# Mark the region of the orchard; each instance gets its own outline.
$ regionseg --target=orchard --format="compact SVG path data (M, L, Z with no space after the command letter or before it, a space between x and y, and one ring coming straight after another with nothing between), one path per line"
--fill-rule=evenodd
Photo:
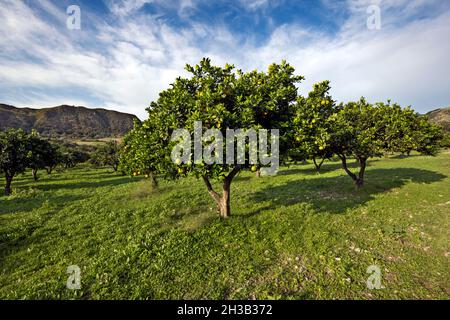
M295 74L294 68L286 62L269 65L267 72L237 70L231 65L227 64L223 67L214 66L209 59L203 58L197 66L186 65L186 69L191 76L187 78L178 77L169 88L161 92L158 99L147 108L149 118L141 124L135 124L135 129L126 136L121 153L119 168L130 175L147 174L156 185L155 174L171 180L193 175L202 180L209 194L216 204L221 219L231 216L231 186L235 177L243 170L256 172L267 167L267 162L261 162L261 158L273 156L276 149L279 161L286 162L295 155L308 159L312 159L318 172L325 160L335 156L340 159L344 170L359 188L364 185L367 162L370 158L382 156L386 152L406 152L416 151L430 155L435 154L443 136L440 128L430 123L409 108L403 109L397 104L385 103L371 104L363 98L355 102L337 104L331 97L329 80L314 85L307 97L300 96L296 90L303 77ZM243 158L234 156L238 151L235 141L223 143L221 139L227 135L227 131L244 128L244 141L237 144L249 153ZM261 140L254 144L249 133L273 130L280 134L267 151L267 141L261 149ZM352 158L358 163L358 172L352 172L347 163ZM221 190L215 190L212 180L220 182ZM233 157L226 157L228 161L216 161L231 152ZM191 139L190 133L201 135L202 139ZM269 138L273 143L275 138L272 133Z
M11 184L15 176L24 173L28 168L31 169L34 180L38 179L37 173L39 169L46 169L49 174L57 164L59 159L57 147L46 140L40 137L38 133L34 131L29 134L20 129L17 130L11 129L0 133L0 172L4 174L5 178L5 192L8 196L11 192Z
M339 158L343 169L353 181L357 189L364 186L367 163L369 159L389 153L400 153L408 155L413 151L434 156L442 145L443 130L412 110L391 102L371 104L364 97L357 101L338 104L330 95L331 87L329 80L315 84L306 97L298 95L298 86L304 78L296 73L294 68L284 60L279 64L272 64L263 72L256 70L245 72L227 63L224 67L215 66L205 57L195 66L187 65L186 69L190 76L177 78L147 109L148 119L142 122L136 121L133 129L125 136L121 145L114 141L109 142L97 149L91 156L79 150L63 146L59 147L40 137L37 132L26 133L21 129L0 132L0 171L5 177L5 194L11 194L11 184L15 176L31 169L34 180L38 180L38 170L46 169L49 174L59 164L66 168L70 168L91 158L93 165L110 166L114 170L133 177L144 176L150 180L153 188L157 187L159 179L179 179L193 175L204 183L205 189L215 203L221 218L228 218L231 214L231 187L234 180L244 169L256 173L275 174L280 163L288 163L293 160L312 160L318 173L326 159ZM356 161L357 171L352 171L349 161ZM219 190L215 186L214 181L219 182Z

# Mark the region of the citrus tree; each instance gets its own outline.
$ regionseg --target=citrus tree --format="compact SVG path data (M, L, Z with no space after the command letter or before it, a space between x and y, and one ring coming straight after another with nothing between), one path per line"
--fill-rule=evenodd
M338 110L329 92L331 88L329 81L324 81L314 85L312 90L307 97L298 96L296 108L296 114L293 120L293 129L294 135L293 146L293 151L298 154L302 154L312 159L316 169L319 172L325 159L332 157L333 151L329 141L333 130L333 126L330 117Z
M385 136L385 127L386 123L383 114L383 109L369 103L362 97L358 102L350 102L339 107L339 111L333 114L330 118L330 124L333 129L329 141L332 152L338 156L341 160L343 168L352 179L358 189L364 185L364 178L367 160L372 157L377 157L383 155ZM359 165L359 171L355 174L349 169L347 161L349 157L354 157Z
M36 131L32 131L28 138L28 167L32 169L32 175L34 180L37 181L38 179L38 170L42 169L46 169L48 174L50 174L53 168L57 165L59 161L59 157L57 147L51 144L49 141L42 138L39 135Z
M134 176L143 175L151 180L152 187L157 187L158 183L156 177L159 164L165 162L161 160L161 156L165 155L164 142L166 141L160 139L161 134L157 127L152 125L152 119L148 119L141 124L140 122L135 122L134 127L124 138L123 142L123 146L119 154L119 167L122 172Z
M112 140L101 146L91 155L91 162L97 165L102 166L109 166L113 168L114 172L118 171L119 161L119 155L120 147L117 141Z
M29 140L27 134L22 129L14 130L16 129L11 129L4 132L0 132L0 171L4 173L6 182L5 187L5 192L8 196L11 192L11 184L15 176L24 172L28 166L29 162Z
M387 103L377 103L377 106L383 110L382 115L386 124L385 131L385 136L384 147L385 151L393 153L394 152L398 152L409 155L411 151L418 149L418 141L415 136L418 129L419 121L419 116L410 107L403 108L398 104L391 104L389 100Z
M416 151L426 155L435 155L441 146L441 142L444 137L444 133L441 127L428 121L427 117L416 112L409 107L403 108L398 104L391 104L389 100L387 103L377 103L377 106L382 109L381 113L384 118L385 126L385 136L384 140L385 144L384 149L389 152L398 152L409 155L412 151Z
M336 113L330 117L332 129L330 144L332 152L340 157L344 171L352 178L357 187L362 187L364 183L364 177L367 161L370 157L380 157L385 151L408 153L414 150L427 155L434 155L439 149L443 133L441 128L431 123L424 117L415 112L410 108L401 108L399 104L383 103L370 104L362 97L358 102L350 102L339 107ZM355 158L359 166L359 171L355 174L348 168L347 161L349 157Z
M427 155L436 155L440 148L443 140L445 136L443 129L439 126L428 121L427 116L417 114L412 124L412 132L413 139L417 142L417 146L414 150L422 154ZM409 154L409 151L406 153Z
M59 147L60 156L60 162L62 166L66 169L70 168L74 168L77 164L83 163L89 160L90 156L87 152L80 150L76 145L70 144L64 144Z
M227 143L220 144L220 137L225 137L233 129L243 129L240 133L242 137L252 129L257 132L261 129L277 129L281 131L288 126L294 111L293 104L297 96L296 84L303 78L294 75L294 68L285 62L271 65L266 73L253 71L246 73L239 70L235 71L234 66L228 64L223 67L213 66L210 60L205 58L196 66L187 65L186 69L190 74L189 78L177 78L170 88L160 93L158 100L152 103L147 110L149 115L148 122L155 135L149 138L137 138L137 141L150 141L146 153L157 153L158 170L166 177L178 179L190 174L202 179L208 192L217 205L221 217L225 218L231 215L230 202L232 181L241 170L259 168L267 166L267 162L250 157L250 151L255 151L258 155L262 155L261 148L249 143L243 143L248 154L243 158L235 157L238 145L234 143L236 136L230 137L234 144L230 147ZM289 138L282 133L280 137L280 153L288 149L284 145ZM189 133L196 135L202 135L199 144L191 143ZM221 185L221 192L216 191L211 180L218 180ZM182 151L183 159L178 158L174 162L174 150ZM186 147L176 149L182 139ZM265 151L266 159L272 155L272 151ZM226 153L228 161L220 161L221 157ZM267 133L269 139L273 142L276 137ZM228 160L228 154L234 155ZM202 150L199 157L198 149Z
M44 154L44 165L48 175L50 175L57 166L62 163L62 154L60 150L59 146L55 145L56 144L51 144Z

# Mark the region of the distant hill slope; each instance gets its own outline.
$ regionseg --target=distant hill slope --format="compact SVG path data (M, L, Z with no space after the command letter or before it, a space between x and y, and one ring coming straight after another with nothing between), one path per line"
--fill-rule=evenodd
M0 104L0 130L4 130L10 128L22 128L28 132L35 128L41 135L56 138L94 138L119 137L125 134L133 128L133 121L138 118L134 115L103 109L90 109L83 107L79 107L64 105L51 108L36 109L26 108L18 108L8 105Z
M438 109L431 111L426 114L431 122L438 124L442 126L446 132L450 132L450 107L439 109Z

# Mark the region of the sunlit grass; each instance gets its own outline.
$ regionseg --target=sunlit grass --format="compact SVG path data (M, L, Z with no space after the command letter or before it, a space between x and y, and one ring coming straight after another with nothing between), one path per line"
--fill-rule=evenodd
M322 175L315 174L312 165L300 165L283 168L278 176L257 178L251 173L241 173L232 186L232 218L226 221L218 220L215 208L202 183L193 177L169 182L160 182L159 190L153 190L149 180L119 176L108 169L97 169L86 166L47 176L43 172L37 184L28 174L14 180L14 195L0 197L0 298L32 298L135 299L250 298L325 299L428 298L449 299L448 243L450 192L450 157L448 153L434 157L413 156L405 159L390 158L371 161L367 173L367 186L362 190L356 191L350 179L345 176L338 163L325 162ZM79 265L82 271L82 290L73 291L66 288L68 265ZM382 290L369 290L366 285L368 265L377 265L382 269Z

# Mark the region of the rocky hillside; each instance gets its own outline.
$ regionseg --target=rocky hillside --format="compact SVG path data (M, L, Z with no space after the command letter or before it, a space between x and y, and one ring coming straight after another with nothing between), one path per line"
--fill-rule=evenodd
M103 109L90 109L83 107L79 107L64 105L56 107L39 109L23 108L18 108L0 103L0 130L4 130L10 128L22 128L27 131L35 129L42 135L54 138L93 138L118 137L122 136L133 128L133 122L136 116L129 114Z
M442 126L446 132L450 132L450 107L446 107L448 108L445 108L434 110L426 114L431 122L438 124Z

